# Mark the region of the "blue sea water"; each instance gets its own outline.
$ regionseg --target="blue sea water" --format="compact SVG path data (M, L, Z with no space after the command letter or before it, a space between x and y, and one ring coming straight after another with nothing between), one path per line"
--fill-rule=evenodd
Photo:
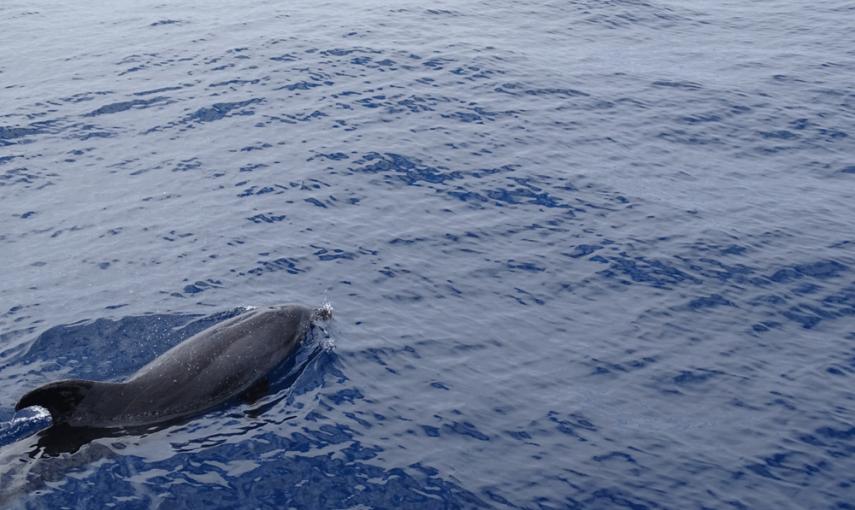
M65 377L119 380L184 338L248 307L288 302L331 303L337 315L326 331L315 331L258 403L233 403L194 419L147 433L60 440L21 433L0 449L0 505L4 508L824 508L855 508L855 34L852 2L662 0L418 1L73 2L3 0L0 14L0 422L12 421L16 399L37 385Z

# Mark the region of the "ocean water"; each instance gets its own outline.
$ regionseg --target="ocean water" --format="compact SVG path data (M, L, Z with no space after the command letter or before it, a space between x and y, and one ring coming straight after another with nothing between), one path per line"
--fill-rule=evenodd
M855 508L855 139L855 9L851 2L656 0L232 2L78 2L3 0L0 10L0 419L6 424L0 455L0 505L4 508L675 508ZM310 337L276 377L269 394L256 403L232 403L185 422L143 433L81 438L32 433L13 405L27 389L65 377L119 380L187 336L249 307L285 302L331 303L336 319Z

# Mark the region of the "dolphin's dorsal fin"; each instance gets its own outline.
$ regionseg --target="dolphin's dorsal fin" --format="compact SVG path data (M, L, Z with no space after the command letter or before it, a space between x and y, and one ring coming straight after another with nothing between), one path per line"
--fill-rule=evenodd
M96 383L95 381L83 380L63 380L41 386L25 394L16 405L16 411L31 406L39 406L47 409L50 413L54 423L59 424L67 422L74 411Z

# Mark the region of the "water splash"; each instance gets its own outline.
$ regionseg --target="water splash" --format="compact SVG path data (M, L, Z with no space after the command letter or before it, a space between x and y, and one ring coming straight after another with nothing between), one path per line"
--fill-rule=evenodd
M32 406L21 410L14 415L8 422L0 423L0 446L8 445L33 434L52 425L52 421L51 416L48 410L39 406Z
M324 335L318 335L318 340L320 345L325 352L330 352L335 349L334 330L333 326L335 317L333 305L327 296L325 296L320 307L323 316L330 318L317 325L323 334Z

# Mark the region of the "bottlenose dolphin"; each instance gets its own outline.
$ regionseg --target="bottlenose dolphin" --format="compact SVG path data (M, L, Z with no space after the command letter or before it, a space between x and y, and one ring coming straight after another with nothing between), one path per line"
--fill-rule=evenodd
M16 410L31 406L41 406L50 412L54 426L106 429L141 427L168 422L198 414L242 394L255 392L266 383L266 376L293 352L309 331L313 321L331 319L330 308L314 309L300 305L282 305L254 309L211 327L178 344L143 367L123 382L102 382L87 380L65 380L46 384L25 394L16 405Z

